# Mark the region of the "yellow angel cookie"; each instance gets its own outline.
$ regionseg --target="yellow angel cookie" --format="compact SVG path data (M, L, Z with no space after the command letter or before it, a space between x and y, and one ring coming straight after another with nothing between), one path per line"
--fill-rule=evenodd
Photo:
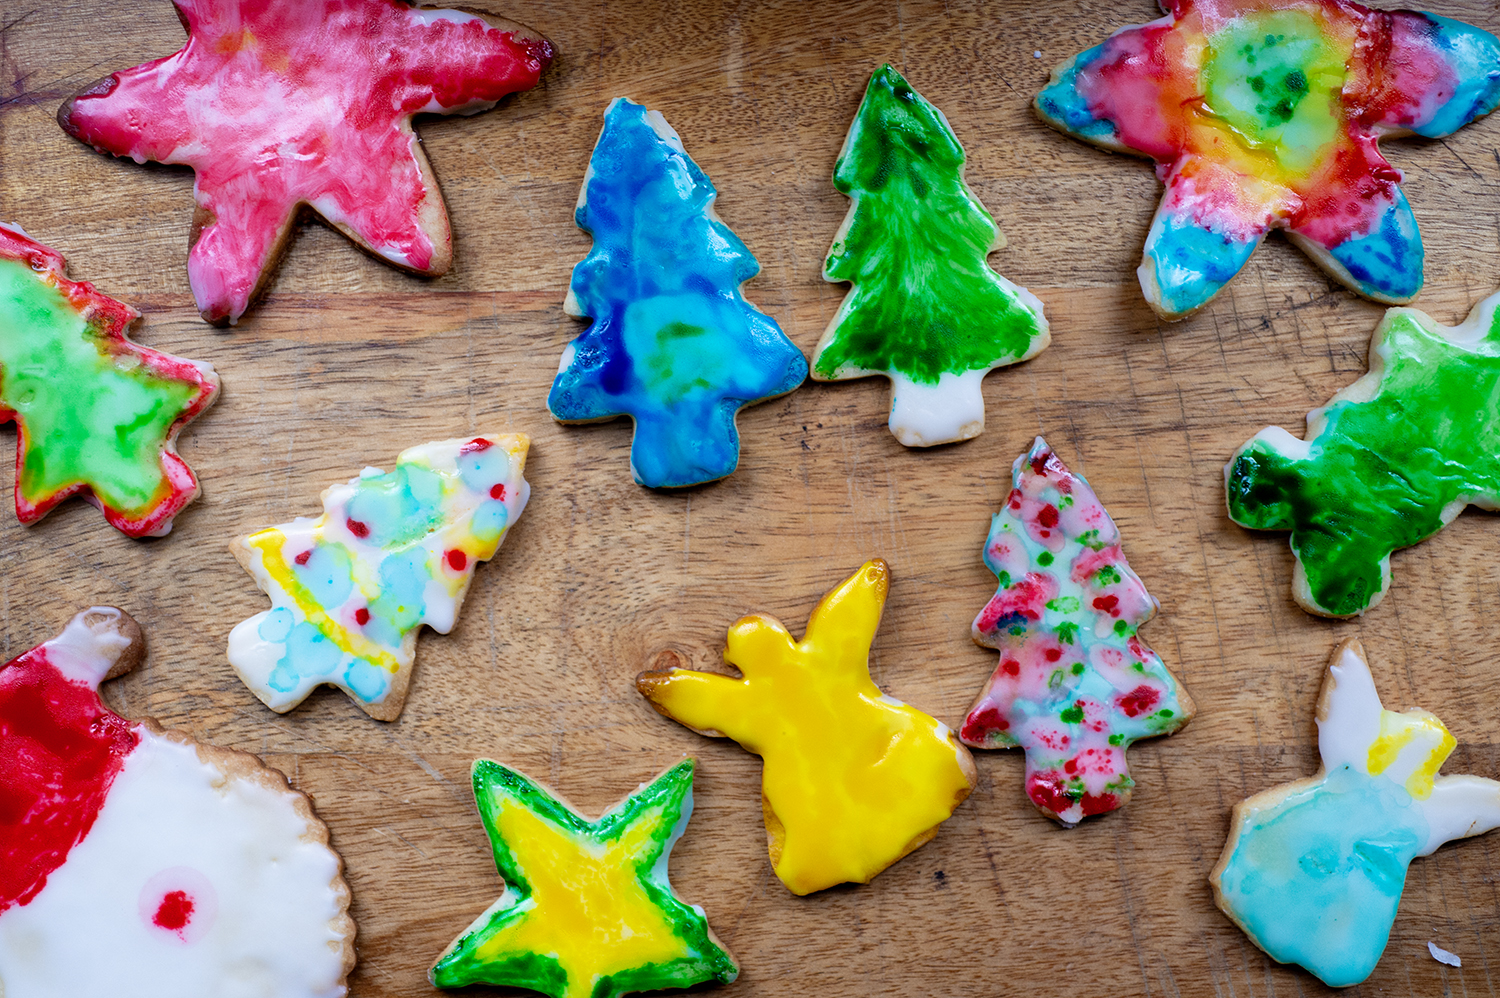
M930 839L976 784L974 762L946 725L882 693L869 676L868 656L890 584L886 562L875 558L823 598L810 617L805 638L799 643L777 619L762 615L744 616L729 629L724 659L741 671L743 679L676 668L640 674L636 686L658 711L705 735L730 738L764 759L763 806L771 863L790 891L801 896L845 882L864 883Z

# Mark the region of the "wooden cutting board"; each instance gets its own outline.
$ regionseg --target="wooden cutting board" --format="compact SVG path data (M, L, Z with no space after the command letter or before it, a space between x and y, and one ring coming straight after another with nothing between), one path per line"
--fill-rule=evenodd
M1460 740L1447 769L1500 778L1500 520L1470 511L1432 540L1395 556L1390 596L1361 621L1315 620L1292 604L1286 537L1237 528L1225 516L1221 467L1236 446L1268 423L1301 433L1303 414L1360 375L1380 308L1334 285L1281 237L1271 237L1225 294L1192 320L1162 325L1144 305L1133 273L1160 187L1146 162L1106 154L1043 128L1028 107L1051 67L1122 25L1159 16L1149 0L966 3L470 2L540 29L561 53L539 87L480 117L426 120L419 128L453 215L456 265L442 280L417 280L373 261L320 223L302 227L265 301L230 331L205 326L191 305L184 264L191 212L191 173L102 157L64 135L52 119L60 101L99 76L176 51L184 35L167 0L0 0L0 215L68 255L72 274L143 310L142 343L215 364L223 400L181 439L205 491L164 541L130 542L76 501L29 529L0 514L0 651L9 658L53 634L82 605L114 602L140 619L153 649L144 669L107 687L112 706L222 745L258 752L312 795L346 861L360 933L354 996L430 995L425 968L501 890L467 784L468 765L480 755L518 766L596 813L687 752L700 758L696 814L672 861L678 891L701 905L744 969L724 995L1301 994L1325 990L1307 973L1274 965L1215 908L1206 878L1222 847L1233 802L1316 769L1312 710L1327 657L1339 639L1361 636L1386 703L1434 710ZM561 311L571 267L590 247L571 212L606 101L624 94L663 112L721 191L719 210L763 264L746 291L809 353L844 292L820 279L821 258L848 206L828 178L869 70L886 60L946 113L969 152L968 180L1010 238L993 265L1044 299L1055 337L1046 353L987 379L988 430L973 442L922 452L901 448L886 431L884 381L809 386L742 415L742 466L727 482L666 495L644 491L628 477L629 423L562 428L544 404L562 346L583 327ZM1200 714L1182 733L1132 750L1138 789L1127 807L1067 832L1040 816L1023 795L1020 753L978 753L979 787L934 840L869 884L795 898L771 874L761 822L758 758L662 719L635 693L631 680L663 648L715 668L726 627L746 611L771 612L799 634L816 599L870 556L889 560L894 579L871 670L886 691L956 725L995 662L969 640L969 622L995 589L979 551L1016 456L1040 433L1092 484L1121 527L1129 560L1164 608L1142 634L1191 690ZM329 689L283 717L266 710L231 673L223 650L230 627L268 604L226 550L233 534L319 511L319 491L416 443L490 430L530 433L532 503L495 560L481 568L454 633L423 636L407 709L397 723L373 722ZM1413 865L1387 953L1359 994L1493 994L1500 985L1500 836L1453 844ZM1500 116L1443 140L1388 143L1426 237L1427 283L1418 305L1448 323L1500 285ZM1435 11L1500 31L1491 0L1431 0ZM1463 957L1461 971L1432 961L1429 939Z

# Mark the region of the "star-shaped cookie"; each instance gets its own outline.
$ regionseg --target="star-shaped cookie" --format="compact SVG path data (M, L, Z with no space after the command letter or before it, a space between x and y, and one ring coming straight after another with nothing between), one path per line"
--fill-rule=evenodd
M472 114L535 84L554 54L549 43L528 28L459 11L412 7L402 0L173 0L190 39L173 55L108 76L61 105L57 119L68 133L106 153L194 168L196 210L190 240L188 277L200 311L210 323L235 322L265 285L302 206L308 206L369 252L399 267L430 276L445 274L451 262L451 237L441 193L410 122L414 113Z
M451 944L428 974L433 985L446 988L478 983L523 987L558 998L611 998L631 992L686 987L709 981L732 982L738 975L737 963L712 934L701 908L682 903L667 880L668 857L691 816L694 761L686 758L593 822L519 772L489 760L477 760L472 767L473 792L506 889L500 899Z
M1423 249L1417 223L1399 185L1402 176L1377 149L1380 138L1400 135L1447 136L1500 104L1500 41L1485 31L1450 19L1412 11L1378 11L1344 0L1161 0L1168 17L1118 33L1058 67L1034 102L1041 119L1061 131L1113 151L1152 157L1167 189L1149 231L1138 276L1149 305L1165 319L1179 319L1209 302L1243 266L1268 230L1279 227L1329 274L1363 296L1401 304L1417 296L1423 281Z
M778 876L794 894L803 895L846 882L864 883L930 839L974 788L975 770L971 756L942 722L883 693L870 677L868 657L889 588L889 570L884 560L872 559L822 599L810 617L804 639L798 642L778 620L761 614L744 617L731 626L724 656L745 678L675 668L642 673L636 686L658 711L703 734L731 738L763 758L763 808L771 861Z
M109 524L131 537L160 536L170 532L173 519L200 491L194 473L174 450L179 430L213 404L220 384L212 366L142 347L130 341L125 334L140 312L95 290L91 284L67 280L65 258L17 228L0 224L0 423L14 421L18 426L15 507L21 523L33 523L75 493L100 508Z

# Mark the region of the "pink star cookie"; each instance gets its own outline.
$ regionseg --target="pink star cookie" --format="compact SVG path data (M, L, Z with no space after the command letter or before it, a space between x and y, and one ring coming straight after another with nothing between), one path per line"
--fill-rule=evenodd
M533 88L554 54L549 43L527 28L459 11L411 7L401 0L173 0L190 38L174 55L108 76L61 105L57 118L66 132L104 152L194 168L196 209L188 259L189 281L203 317L213 323L236 322L267 282L302 206L309 206L364 249L400 267L426 275L442 275L451 264L451 236L441 193L410 123L414 113L475 113L518 91Z

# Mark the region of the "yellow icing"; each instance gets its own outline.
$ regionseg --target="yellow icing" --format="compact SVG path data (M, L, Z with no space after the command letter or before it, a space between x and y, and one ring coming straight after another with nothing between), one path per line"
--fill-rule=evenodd
M865 882L923 842L972 790L968 754L944 725L919 710L884 696L869 675L868 656L889 587L886 563L876 558L823 598L810 618L805 639L799 642L774 618L755 615L743 618L730 629L724 659L741 670L744 679L684 670L642 675L637 685L660 711L694 729L721 732L764 759L763 794L772 863L780 879L796 894L807 894L845 881Z
M1369 748L1367 770L1372 776L1378 775L1394 764L1405 749L1414 742L1431 744L1425 759L1405 781L1405 788L1415 799L1426 799L1431 795L1435 778L1443 763L1456 746L1456 740L1437 717L1425 711L1403 713L1381 710L1380 733Z
M605 845L563 829L509 798L497 800L496 832L508 843L522 874L533 890L523 917L500 929L481 943L475 953L479 961L500 960L513 953L533 952L555 958L567 975L566 998L589 998L600 977L651 964L659 964L694 955L658 906L649 899L636 874L637 865L654 849L665 816L662 806L646 811L614 840Z
M393 674L399 671L399 664L395 657L378 645L361 635L348 630L330 616L305 587L301 584L281 553L287 538L279 529L273 527L258 532L247 538L247 544L261 552L262 563L268 575L296 604L306 619L342 651L360 658Z

